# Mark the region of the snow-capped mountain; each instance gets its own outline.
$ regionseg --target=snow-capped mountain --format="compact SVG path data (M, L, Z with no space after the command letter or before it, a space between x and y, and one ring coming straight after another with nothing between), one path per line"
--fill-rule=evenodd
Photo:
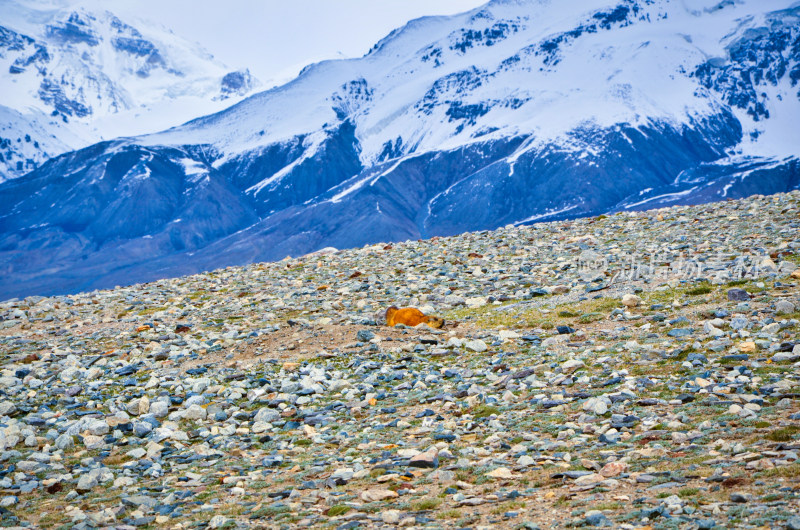
M245 71L231 71L200 48L153 24L133 27L108 11L49 9L30 7L9 0L0 6L0 164L0 181L27 173L52 156L106 139L152 132L183 123L201 114L221 110L253 90L256 81Z
M3 203L11 205L0 219L0 295L61 292L135 282L222 266L303 254L328 246L344 247L680 203L692 203L796 189L800 183L800 6L777 0L587 0L580 2L497 0L463 15L416 19L382 39L364 58L323 62L308 67L292 83L252 96L226 110L156 134L110 141L60 156L22 178L0 186Z

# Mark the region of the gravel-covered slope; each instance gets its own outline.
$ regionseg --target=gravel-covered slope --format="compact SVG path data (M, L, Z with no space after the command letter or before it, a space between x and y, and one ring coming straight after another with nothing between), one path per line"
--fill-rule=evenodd
M109 290L50 298L35 297L0 303L0 517L2 524L35 527L355 527L531 528L581 526L710 528L714 526L798 528L800 500L800 345L798 341L800 192L781 195L550 223L326 253ZM443 330L386 328L379 315L391 304L416 306L448 320Z

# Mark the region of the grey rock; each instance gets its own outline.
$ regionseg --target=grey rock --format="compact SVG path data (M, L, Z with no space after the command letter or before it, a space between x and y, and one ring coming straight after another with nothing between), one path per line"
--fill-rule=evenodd
M133 507L137 507L144 506L148 508L153 508L159 504L159 500L155 498L145 495L131 495L129 496L124 496L120 499L123 504Z
M775 354L772 358L772 362L793 361L800 360L800 352L791 351L793 352L779 352Z
M15 413L17 409L15 404L10 401L7 400L0 402L0 416L9 416Z
M191 404L183 413L183 418L190 420L204 420L207 416L207 412L204 408L197 404Z
M438 452L436 448L431 448L431 449L413 456L409 462L409 466L421 468L438 468L439 465Z
M668 331L667 334L668 336L676 338L685 337L690 335L694 332L689 328L676 328Z
M86 429L90 434L95 435L102 435L106 434L110 432L110 428L106 421L99 419L93 419L88 421L86 425Z
M80 477L76 488L78 492L85 492L90 491L97 486L98 486L99 482L97 474L89 472L84 474Z
M9 496L5 496L0 499L0 507L7 508L16 504L17 504L18 500L17 496L10 495Z
M733 301L749 301L750 297L749 293L745 290L740 288L732 288L727 291L727 296L728 300Z
M56 448L65 451L72 449L75 447L73 436L72 436L65 433L60 435L56 439L54 444Z
M479 353L484 352L488 350L488 346L484 341L479 339L468 341L463 344L468 349Z
M253 418L254 422L258 422L273 423L281 419L280 413L278 410L266 407L261 407Z
M133 423L133 433L137 436L141 438L146 436L153 431L153 426L151 423L142 421L137 421Z
M162 418L167 416L169 407L168 408L168 404L161 401L154 401L150 406L150 412L154 417L158 418Z
M734 317L730 323L730 327L735 330L745 329L745 328L749 327L749 323L748 319L741 317Z

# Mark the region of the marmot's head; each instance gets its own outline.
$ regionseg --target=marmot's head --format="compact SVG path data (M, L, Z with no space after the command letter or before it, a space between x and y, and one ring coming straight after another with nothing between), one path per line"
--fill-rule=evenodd
M386 310L385 315L385 319L387 323L388 323L393 315L397 312L399 308L395 306L391 306Z
M429 316L427 321L427 325L433 328L441 328L445 325L445 320L442 318L434 316Z

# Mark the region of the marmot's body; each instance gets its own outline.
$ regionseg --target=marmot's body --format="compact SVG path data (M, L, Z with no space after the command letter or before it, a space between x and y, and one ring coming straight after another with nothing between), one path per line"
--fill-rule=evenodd
M412 327L424 323L433 328L441 328L444 324L444 320L439 317L426 315L416 308L409 307L400 309L395 306L391 306L386 311L386 322L388 326L393 327L398 324L403 324Z

